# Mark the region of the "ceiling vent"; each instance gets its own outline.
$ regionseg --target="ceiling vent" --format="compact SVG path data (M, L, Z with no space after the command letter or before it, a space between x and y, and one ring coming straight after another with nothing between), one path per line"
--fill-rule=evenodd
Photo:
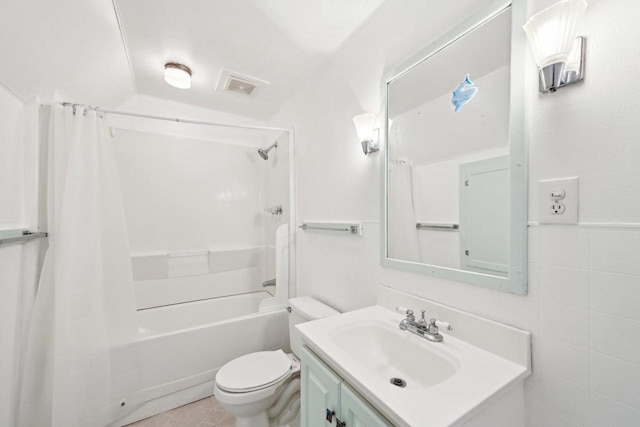
M217 86L217 90L242 94L247 95L252 95L257 88L260 87L269 86L271 83L267 81L251 76L226 69L223 69L218 80Z

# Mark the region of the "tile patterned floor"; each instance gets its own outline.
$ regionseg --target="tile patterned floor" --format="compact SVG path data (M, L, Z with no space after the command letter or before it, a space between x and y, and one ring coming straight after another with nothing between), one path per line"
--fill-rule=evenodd
M127 427L235 427L235 418L225 410L215 398L213 396L197 401L128 425Z

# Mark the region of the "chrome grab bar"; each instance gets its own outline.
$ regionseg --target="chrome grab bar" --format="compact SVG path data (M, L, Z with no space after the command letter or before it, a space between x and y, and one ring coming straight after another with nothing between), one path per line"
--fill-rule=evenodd
M416 226L417 229L426 229L446 231L456 231L460 228L458 224L436 223L417 223Z
M352 234L358 235L362 235L362 224L346 223L303 223L297 227L303 230L322 230L335 231L348 232Z

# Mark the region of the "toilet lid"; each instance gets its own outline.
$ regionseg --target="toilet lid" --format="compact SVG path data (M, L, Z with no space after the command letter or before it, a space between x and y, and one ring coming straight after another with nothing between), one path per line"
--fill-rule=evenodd
M288 373L292 365L292 360L281 350L274 351L265 351L252 353L236 358L222 367L218 372L216 376L216 383L221 389L232 392L248 391L263 388L277 382Z

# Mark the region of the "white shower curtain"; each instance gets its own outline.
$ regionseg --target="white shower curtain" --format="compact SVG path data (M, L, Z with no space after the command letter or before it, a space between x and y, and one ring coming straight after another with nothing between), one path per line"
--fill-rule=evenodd
M18 425L27 427L38 426L70 427L105 426L130 411L132 407L122 383L133 384L130 380L122 381L121 375L135 375L135 369L114 365L114 349L122 348L135 339L135 302L124 213L115 163L108 127L103 119L93 110L56 106L42 113L49 116L48 151L47 212L49 248L46 254L29 335L27 352L22 379Z
M397 162L390 162L388 174L389 185L388 212L388 257L396 259L417 262L421 262L421 257L416 224L416 218L413 197L413 168L410 164Z

